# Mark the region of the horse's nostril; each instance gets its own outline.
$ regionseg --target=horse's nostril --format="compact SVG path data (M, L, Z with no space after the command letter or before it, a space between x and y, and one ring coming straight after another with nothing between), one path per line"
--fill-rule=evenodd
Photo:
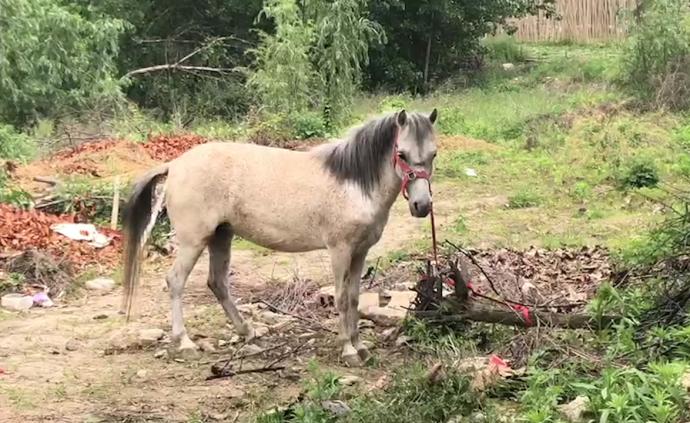
M415 210L418 211L419 211L418 202L414 202L413 205Z

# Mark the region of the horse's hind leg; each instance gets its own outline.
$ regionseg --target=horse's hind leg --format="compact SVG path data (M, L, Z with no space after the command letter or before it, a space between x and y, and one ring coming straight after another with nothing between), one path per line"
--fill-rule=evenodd
M188 336L184 324L182 304L182 297L186 281L200 254L203 249L203 245L199 245L181 244L177 256L171 269L166 276L166 280L171 297L172 341L179 344L179 350L197 349L195 345Z
M237 309L233 299L230 294L228 277L231 255L231 244L233 235L229 225L220 225L210 239L208 244L209 254L209 269L208 286L214 294L222 306L226 314L233 324L239 334L247 339L254 338L254 330L249 322L244 321Z

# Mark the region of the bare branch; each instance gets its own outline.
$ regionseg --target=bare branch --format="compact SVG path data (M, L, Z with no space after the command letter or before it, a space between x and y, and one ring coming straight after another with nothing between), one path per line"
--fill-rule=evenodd
M127 78L132 76L166 70L195 71L199 71L223 74L233 72L239 72L233 68L219 68L200 66L191 66L181 65L177 63L173 64L166 64L147 67L133 70L127 73L124 77Z

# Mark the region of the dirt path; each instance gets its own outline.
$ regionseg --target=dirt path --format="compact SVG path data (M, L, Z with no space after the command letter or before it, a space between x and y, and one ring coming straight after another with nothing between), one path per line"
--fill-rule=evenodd
M291 376L273 374L245 375L218 381L206 381L212 359L228 354L233 347L229 343L216 354L207 353L200 359L179 362L169 358L154 358L155 352L165 347L165 343L142 349L132 348L139 329L157 328L169 333L169 298L163 287L163 277L169 262L147 263L142 285L137 320L127 325L118 311L121 292L120 288L103 295L90 292L80 298L51 309L33 309L21 315L0 311L0 379L0 422L50 421L55 422L111 421L187 421L232 418L239 413L239 419L260 407L288 402L299 394L308 359L314 358L323 363L338 363L332 334L318 335L314 348L290 362ZM325 251L302 254L265 253L251 249L235 250L233 257L234 282L244 286L275 279L276 283L288 281L296 274L324 285L331 283L329 259ZM206 286L208 259L204 255L189 278L185 299L185 316L190 334L225 341L231 340L235 332L227 324L221 309ZM407 247L410 243L428 236L429 222L409 217L406 203L401 199L395 204L390 221L379 244L370 252L369 261L373 263L376 258ZM437 190L437 218L441 226L456 213L447 185L438 185ZM372 381L380 376L386 363L382 361L379 368L353 370L335 365L336 372L346 374L356 373ZM271 335L257 341L258 346L269 347L281 341ZM376 332L367 334L372 342L378 343ZM109 352L118 345L124 345L124 351ZM380 357L390 360L388 352Z

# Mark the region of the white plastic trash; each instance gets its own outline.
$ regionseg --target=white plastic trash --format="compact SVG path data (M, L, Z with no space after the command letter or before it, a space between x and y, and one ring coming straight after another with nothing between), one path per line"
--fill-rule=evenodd
M96 248L102 248L110 244L111 239L105 235L98 232L95 226L91 224L60 223L62 224L56 224L51 226L52 230L75 241L88 241L90 245Z
M473 177L477 177L477 173L475 169L470 168L466 168L465 170L465 174L468 176Z

